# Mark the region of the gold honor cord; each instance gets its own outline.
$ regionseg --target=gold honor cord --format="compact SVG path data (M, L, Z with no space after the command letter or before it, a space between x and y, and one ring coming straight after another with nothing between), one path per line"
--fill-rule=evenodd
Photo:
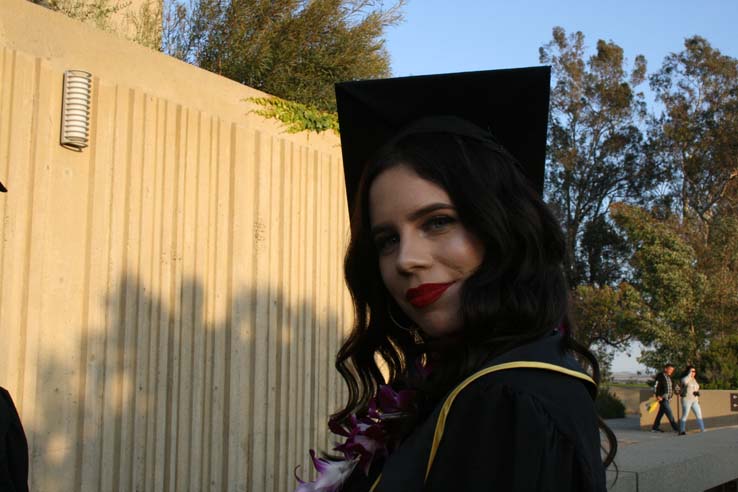
M374 491L378 485L382 477L381 472L380 474L375 481L369 490L369 492L374 492Z
M495 372L509 369L526 368L547 370L562 373L588 382L596 385L593 379L589 376L578 371L569 369L553 364L535 361L515 361L491 366L474 373L457 386L449 395L445 401L438 418L436 426L424 481L427 481L428 477L444 432L446 420L451 407L455 399L462 390L477 379L485 375ZM368 492L373 492L379 484L382 478L380 474L375 481Z

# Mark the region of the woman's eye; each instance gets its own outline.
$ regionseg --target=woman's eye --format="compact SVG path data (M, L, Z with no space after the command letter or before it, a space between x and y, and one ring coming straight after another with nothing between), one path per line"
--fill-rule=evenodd
M374 239L375 246L380 254L385 254L390 251L399 241L399 236L395 234L388 234L379 236Z
M444 216L436 216L432 217L424 223L424 228L432 232L444 230L447 226L456 222L456 219L452 217L443 215Z

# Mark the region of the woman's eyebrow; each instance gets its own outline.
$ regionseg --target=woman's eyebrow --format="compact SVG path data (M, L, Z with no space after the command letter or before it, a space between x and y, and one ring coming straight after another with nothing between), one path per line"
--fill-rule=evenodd
M437 202L438 203L433 203L423 207L411 213L407 216L408 220L414 221L423 216L438 210L445 209L449 209L453 210L456 208L452 205L447 203Z

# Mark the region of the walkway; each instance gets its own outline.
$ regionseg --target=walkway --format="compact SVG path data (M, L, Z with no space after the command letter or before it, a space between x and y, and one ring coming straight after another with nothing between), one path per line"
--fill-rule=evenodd
M673 432L656 433L641 430L638 416L630 416L623 419L611 419L606 421L609 427L615 432L619 447L616 462L619 471L617 481L613 486L614 471L608 472L608 484L610 492L654 492L668 490L672 492L702 492L738 479L738 426L709 429L704 433L690 432L685 436L679 436Z

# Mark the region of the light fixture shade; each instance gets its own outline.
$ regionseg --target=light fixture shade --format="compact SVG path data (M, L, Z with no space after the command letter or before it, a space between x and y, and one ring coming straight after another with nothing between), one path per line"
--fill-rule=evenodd
M61 137L61 145L65 147L80 150L88 146L89 142L89 126L92 86L92 77L90 73L82 70L68 70L64 72L62 106Z

